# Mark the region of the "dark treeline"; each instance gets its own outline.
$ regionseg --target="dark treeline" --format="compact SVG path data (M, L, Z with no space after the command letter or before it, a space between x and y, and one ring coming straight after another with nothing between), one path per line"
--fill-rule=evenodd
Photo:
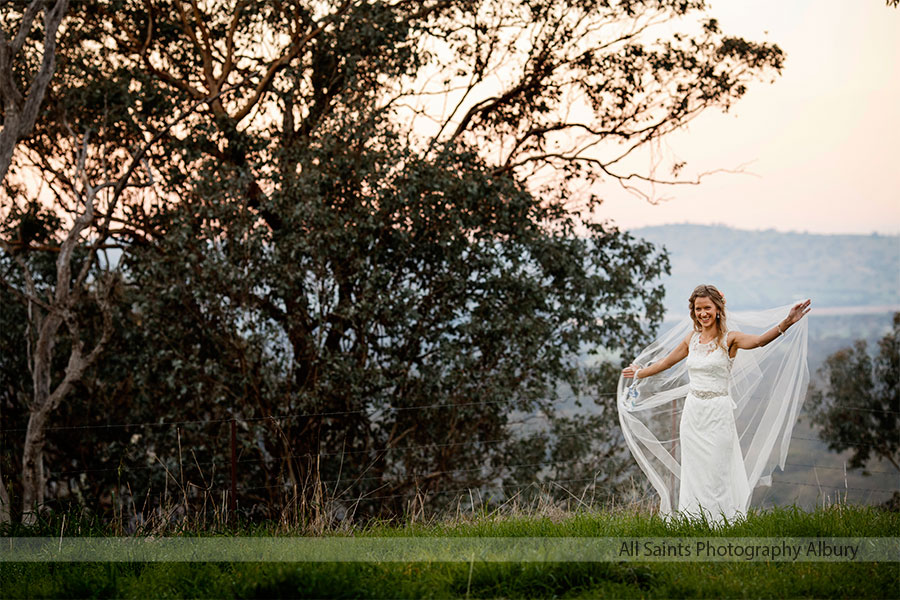
M615 2L475 0L184 3L122 0L69 5L57 37L55 70L33 129L22 133L4 179L0 263L0 476L5 518L33 520L33 507L75 504L107 516L127 514L138 521L158 508L203 515L228 505L231 421L237 423L237 506L252 517L393 516L424 500L432 509L454 502L464 488L509 497L534 482L559 482L555 493L609 497L627 487L630 464L615 424L613 389L617 363L580 364L582 353L638 347L648 340L663 315L660 277L669 262L655 247L595 219L600 200L579 192L587 182L620 180L626 189L667 179L653 172L638 176L619 170L618 161L634 149L655 142L709 107L726 108L744 93L750 80L780 72L783 56L778 47L725 36L699 0L622 0ZM12 2L2 7L3 44L25 31L5 78L27 91L45 53L39 3ZM574 394L595 405L582 417L555 411L559 397ZM656 39L652 23L679 21L688 33ZM542 428L517 424L515 414L545 414ZM9 123L22 93L1 108Z

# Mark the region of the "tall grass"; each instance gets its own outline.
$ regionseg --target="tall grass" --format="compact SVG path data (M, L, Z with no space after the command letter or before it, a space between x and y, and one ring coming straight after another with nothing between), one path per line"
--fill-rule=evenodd
M251 521L222 511L212 520L201 514L182 513L178 519L166 518L172 511L159 510L152 517L132 528L125 528L119 518L104 520L79 508L63 512L43 513L31 527L16 523L0 524L0 537L115 536L278 536L364 535L381 536L493 536L497 537L584 536L592 537L717 536L740 537L803 536L900 536L900 514L876 507L845 504L839 500L826 502L813 512L794 506L750 510L747 517L721 526L684 518L665 519L655 514L655 506L647 501L624 504L590 505L583 503L556 500L542 494L529 504L514 501L495 507L471 501L464 511L461 505L453 511L427 513L417 507L401 518L352 521L348 519L341 520L323 510L306 519L267 521Z

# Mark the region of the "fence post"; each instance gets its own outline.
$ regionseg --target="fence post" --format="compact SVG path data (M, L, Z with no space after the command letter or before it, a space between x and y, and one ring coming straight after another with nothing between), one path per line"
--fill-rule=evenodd
M231 492L229 496L229 509L233 517L236 511L236 427L236 419L231 419L231 434L230 438L231 454Z

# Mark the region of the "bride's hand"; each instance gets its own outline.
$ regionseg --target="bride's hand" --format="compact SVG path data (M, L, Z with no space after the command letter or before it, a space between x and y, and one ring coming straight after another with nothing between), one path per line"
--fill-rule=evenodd
M633 378L636 373L640 368L639 366L633 364L623 369L622 374L624 378Z
M812 300L808 299L806 301L800 302L793 306L788 316L790 324L795 323L812 310L809 308Z

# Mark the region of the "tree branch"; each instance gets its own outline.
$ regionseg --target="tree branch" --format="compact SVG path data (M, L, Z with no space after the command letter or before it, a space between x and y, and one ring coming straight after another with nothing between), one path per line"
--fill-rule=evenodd
M268 89L276 73L296 57L307 43L321 34L331 22L336 20L348 12L353 4L353 0L345 0L340 8L334 13L323 19L319 26L293 42L288 53L271 62L262 80L257 85L252 96L245 104L233 117L236 124L246 117L262 96Z
M55 69L56 41L57 31L68 7L68 0L58 0L51 8L48 4L44 10L44 37L42 61L38 71L33 78L22 104L22 96L12 82L12 62L28 34L38 6L42 4L39 0L33 0L26 12L19 32L11 47L6 43L5 36L0 40L0 87L5 88L0 94L4 98L5 110L3 127L0 131L0 183L5 179L17 141L30 133L34 126L38 112Z

